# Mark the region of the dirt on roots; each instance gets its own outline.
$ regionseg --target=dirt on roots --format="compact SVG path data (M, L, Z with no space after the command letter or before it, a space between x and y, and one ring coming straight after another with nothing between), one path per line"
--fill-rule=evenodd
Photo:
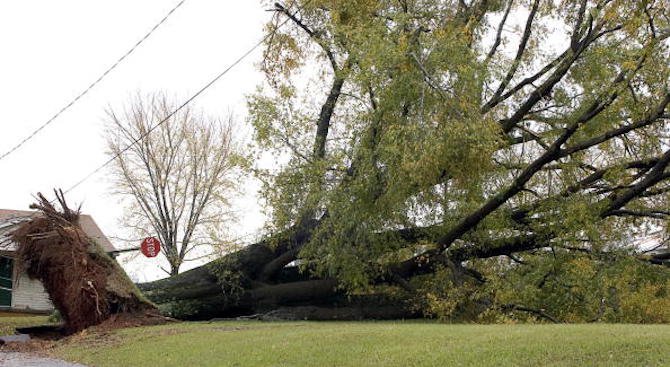
M44 196L38 194L39 202L30 207L40 210L42 214L23 224L13 234L13 240L18 246L18 271L25 271L29 278L40 280L54 305L60 313L64 323L63 330L65 334L72 334L91 326L100 324L114 316L124 314L121 318L128 321L133 319L135 324L150 323L162 318L154 305L146 299L128 277L120 266L94 241L87 237L79 225L79 209L71 210L65 202L62 192L57 191L56 196L62 210L58 210Z

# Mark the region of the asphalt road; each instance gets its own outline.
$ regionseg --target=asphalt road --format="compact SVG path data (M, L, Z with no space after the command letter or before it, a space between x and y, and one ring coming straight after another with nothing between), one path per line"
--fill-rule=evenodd
M0 366L5 367L85 367L84 365L71 363L59 360L48 358L38 357L32 354L11 352L0 352Z

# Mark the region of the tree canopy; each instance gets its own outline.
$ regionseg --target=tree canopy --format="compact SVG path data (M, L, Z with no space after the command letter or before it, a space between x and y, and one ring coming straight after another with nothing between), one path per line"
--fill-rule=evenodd
M469 267L474 272L487 273L494 262L480 263L473 260L507 255L514 267L527 267L525 258L566 252L576 257L628 249L637 234L667 228L670 192L669 56L668 48L670 4L666 1L363 1L313 0L275 4L276 20L267 26L271 29L288 16L290 25L280 29L268 42L262 67L269 83L248 101L258 144L290 158L283 168L262 172L270 189L265 190L276 228L287 228L309 217L320 221L313 237L299 254L319 274L336 277L351 286L364 286L388 272L387 265L434 262Z
M667 253L642 253L633 243L640 236L655 232L661 242L667 237L670 202L670 52L670 5L667 1L573 0L292 0L271 5L276 15L266 28L274 34L268 39L261 67L268 79L247 102L259 152L272 151L284 164L257 170L272 217L274 236L210 267L223 285L240 284L247 300L282 289L288 264L296 260L310 279L333 279L352 296L380 291L399 296L422 314L454 319L497 320L514 315L562 321L670 321L670 276ZM264 260L249 261L250 253ZM144 289L165 287L163 282Z

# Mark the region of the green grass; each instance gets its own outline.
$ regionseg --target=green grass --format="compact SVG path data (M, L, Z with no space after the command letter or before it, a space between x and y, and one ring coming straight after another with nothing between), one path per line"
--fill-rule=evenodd
M670 325L454 325L423 322L297 322L275 323L247 322L218 322L214 323L188 323L120 330L107 335L78 338L56 349L56 356L92 366L319 366L539 366L637 365L652 366L670 365Z
M34 326L46 324L48 323L48 316L25 314L21 314L5 312L0 312L0 335L10 335L15 333L15 327L21 327Z

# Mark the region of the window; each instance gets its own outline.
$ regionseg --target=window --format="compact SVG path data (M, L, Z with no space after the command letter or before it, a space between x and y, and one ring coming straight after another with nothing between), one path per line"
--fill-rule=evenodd
M0 257L0 307L11 307L12 295L12 285L13 263L13 259L6 257Z

